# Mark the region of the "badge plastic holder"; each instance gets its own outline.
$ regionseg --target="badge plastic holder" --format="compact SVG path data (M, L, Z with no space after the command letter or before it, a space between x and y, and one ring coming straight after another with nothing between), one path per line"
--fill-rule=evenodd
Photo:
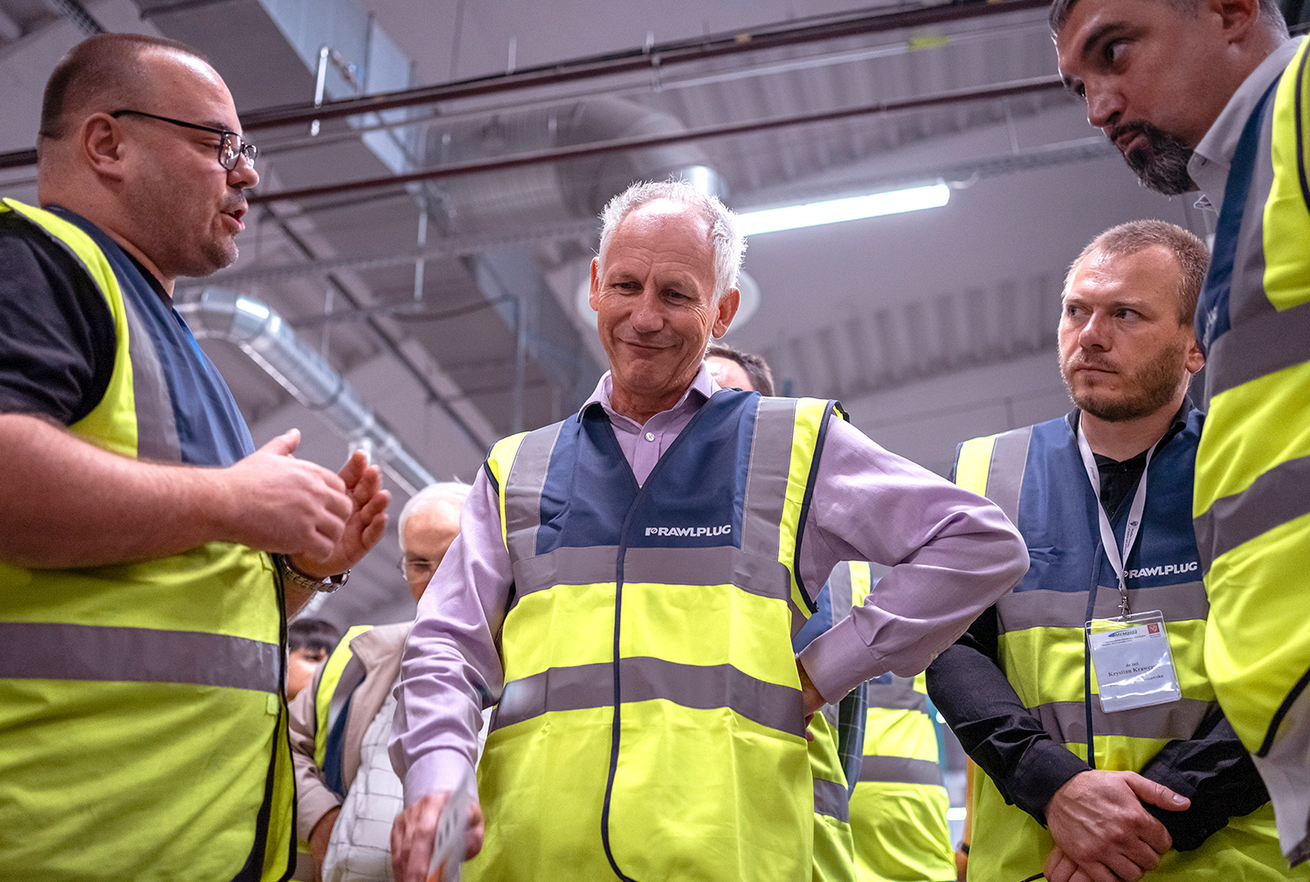
M1089 620L1085 625L1088 643L1097 680L1102 710L1108 713L1161 704L1180 700L1182 696L1174 665L1163 614L1156 609L1119 618Z

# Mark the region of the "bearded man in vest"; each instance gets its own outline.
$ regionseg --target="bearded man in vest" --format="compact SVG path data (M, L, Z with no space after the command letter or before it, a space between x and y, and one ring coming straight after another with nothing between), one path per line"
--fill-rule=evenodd
M1283 850L1293 865L1310 858L1310 593L1305 574L1310 565L1310 253L1310 153L1310 42L1290 39L1277 0L1057 0L1050 11L1060 70L1069 88L1086 99L1089 123L1103 129L1146 185L1168 195L1200 190L1199 206L1218 213L1212 265L1195 314L1196 337L1207 359L1205 394L1207 420L1197 455L1194 516L1210 610L1205 646L1205 665L1223 708L1255 760L1274 802Z
M1207 249L1193 234L1163 221L1137 221L1113 228L1094 240L1073 264L1065 282L1058 336L1061 373L1077 408L1066 417L966 442L958 450L954 479L998 502L1024 534L1032 561L1027 576L928 668L929 694L984 774L974 776L969 879L1134 880L1142 876L1191 882L1290 878L1275 833L1272 806L1253 764L1217 703L1202 660L1207 608L1190 514L1193 468L1203 417L1187 398L1189 379L1204 365L1189 322L1207 265Z
M457 538L423 599L405 651L391 754L405 785L407 807L392 829L396 879L423 880L440 809L472 767L481 709L496 703L469 818L466 875L472 879L809 880L812 870L813 788L804 735L807 715L885 669L915 673L1023 572L1026 555L998 508L883 450L844 422L832 402L719 389L702 362L710 338L726 333L739 304L736 276L745 242L730 211L684 182L635 184L608 204L589 294L611 367L581 411L563 422L495 444L470 493ZM795 657L790 644L834 564L854 557L893 565L878 595Z
M118 33L81 42L58 64L46 88L38 147L38 208L7 199L0 205L0 441L7 455L0 505L0 876L36 880L276 880L288 878L294 856L293 781L284 702L286 610L300 608L315 588L331 588L382 536L388 495L359 453L337 474L291 456L300 436L293 430L256 450L231 394L170 305L176 277L206 275L234 261L247 190L259 180L228 90L213 68L181 43Z

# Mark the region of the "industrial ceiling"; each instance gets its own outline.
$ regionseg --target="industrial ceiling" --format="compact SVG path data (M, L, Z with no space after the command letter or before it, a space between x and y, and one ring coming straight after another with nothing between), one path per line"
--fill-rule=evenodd
M259 443L295 424L307 435L302 455L335 467L358 442L390 465L397 509L412 485L431 478L471 480L487 447L499 436L561 418L582 403L604 370L604 355L578 302L604 202L634 179L683 175L713 189L741 211L946 181L952 200L939 209L755 236L744 265L758 291L757 305L725 342L766 356L788 393L840 398L875 441L943 473L959 440L1058 415L1067 407L1052 353L1063 270L1088 240L1111 224L1156 216L1208 234L1211 221L1184 196L1169 199L1144 191L1057 81L1044 1L933 5L803 0L477 2L398 0L0 0L0 191L34 200L33 147L42 85L60 55L94 28L161 34L188 42L206 54L230 86L248 134L260 147L260 174L238 264L207 279L182 280L177 296L230 385ZM334 596L322 613L338 621L402 619L412 612L390 537L361 567L363 587Z

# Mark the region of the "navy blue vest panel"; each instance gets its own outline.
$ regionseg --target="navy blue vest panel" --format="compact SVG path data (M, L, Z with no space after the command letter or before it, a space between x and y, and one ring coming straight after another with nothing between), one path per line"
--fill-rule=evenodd
M733 545L740 547L745 488L759 395L752 392L720 391L704 404L659 460L644 486L639 488L602 407L594 405L562 425L542 491L541 522L536 539L536 552L541 555L562 547L626 546L631 547L711 547Z
M1097 501L1083 463L1069 417L1034 425L1030 440L1016 523L1029 548L1032 566L1014 592L1040 589L1071 592L1092 591L1096 585L1113 586L1118 582L1099 541L1088 542L1088 536L1097 537ZM1128 589L1152 587L1199 581L1201 575L1191 512L1194 460L1204 414L1193 408L1184 427L1153 455L1147 472L1147 495L1143 517L1144 527L1125 565ZM1121 544L1131 505L1123 503L1112 522L1116 540Z
M91 222L69 211L51 208L62 218L76 225L90 236L101 249L112 267L125 299L130 302L149 334L168 387L176 424L180 449L180 463L200 466L228 466L255 451L248 428L225 382L199 346L185 322L143 275L137 265L118 244Z
M1196 338L1203 352L1207 352L1212 344L1231 328L1229 305L1232 277L1243 216L1256 163L1261 161L1259 146L1260 134L1265 120L1272 111L1273 99L1279 82L1277 78L1266 90L1244 127L1234 154L1226 182L1224 199L1216 229L1212 259L1194 316ZM1268 163L1268 155L1262 160Z

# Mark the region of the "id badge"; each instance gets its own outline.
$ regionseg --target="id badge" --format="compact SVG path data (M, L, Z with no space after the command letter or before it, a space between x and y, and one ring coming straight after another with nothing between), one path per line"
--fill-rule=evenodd
M428 871L427 882L459 882L464 855L469 805L476 787L472 773L466 768L457 787L450 795L439 816L434 834L433 850Z
M1108 713L1181 700L1181 691L1176 674L1164 620L1161 611L1150 611L1131 615L1124 619L1093 619L1086 623L1087 636L1098 684L1102 710Z

